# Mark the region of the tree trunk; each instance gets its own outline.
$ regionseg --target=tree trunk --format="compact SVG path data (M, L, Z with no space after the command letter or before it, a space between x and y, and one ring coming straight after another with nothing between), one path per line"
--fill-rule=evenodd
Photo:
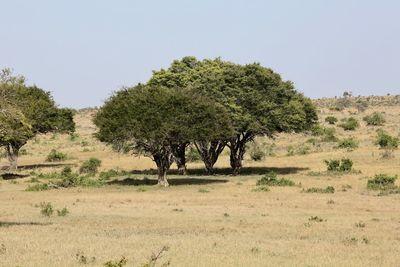
M7 145L6 147L6 151L7 157L9 161L9 171L17 171L18 167L18 163L19 149L18 147L15 147L11 145Z
M214 171L213 167L222 151L223 151L226 145L226 141L212 141L210 142L195 142L195 145L205 165L206 170L208 174L212 174Z
M185 175L187 170L186 165L186 158L185 151L186 153L186 148L189 144L188 142L184 142L186 143L172 145L172 152L176 163L178 168L178 174L183 175Z
M166 177L167 172L172 164L173 158L172 154L169 150L164 148L160 151L154 154L153 155L153 159L155 162L157 166L158 170L158 185L163 186L168 188L169 184Z
M240 172L241 167L242 169L242 161L243 161L246 150L246 143L250 141L254 138L254 135L250 133L243 133L238 135L237 134L237 138L233 138L229 141L228 146L230 149L230 163L232 170L232 174L237 176Z

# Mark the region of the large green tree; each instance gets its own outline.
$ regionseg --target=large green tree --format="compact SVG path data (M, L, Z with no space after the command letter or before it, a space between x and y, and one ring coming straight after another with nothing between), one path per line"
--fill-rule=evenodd
M258 135L272 137L280 132L299 132L309 130L317 120L316 111L311 101L295 90L292 82L282 80L281 76L270 69L264 67L257 63L241 65L216 59L199 61L193 57L186 57L181 60L174 61L169 68L154 72L148 83L162 85L172 88L176 86L193 90L210 98L224 106L229 112L231 126L234 128L234 134L228 139L213 140L213 143L201 144L199 152L205 154L211 163L210 154L215 160L226 145L230 148L230 162L234 175L240 171L246 150L246 144L251 141Z
M112 145L117 151L133 153L150 157L156 164L158 171L158 185L168 186L166 174L174 160L173 150L176 145L190 142L197 140L205 142L214 138L219 128L229 129L229 121L226 110L222 105L215 103L208 98L194 93L188 94L188 91L177 88L172 89L158 86L139 85L134 87L120 90L107 100L95 116L94 122L98 129L96 136L99 140Z
M3 112L0 118L0 127L2 130L0 137L0 146L5 148L10 164L10 169L13 170L17 169L17 162L19 151L27 142L28 140L36 135L51 132L70 133L75 130L75 125L73 121L73 114L72 110L59 108L56 105L49 92L44 91L36 86L26 86L24 76L14 76L9 69L5 69L0 72L0 106Z

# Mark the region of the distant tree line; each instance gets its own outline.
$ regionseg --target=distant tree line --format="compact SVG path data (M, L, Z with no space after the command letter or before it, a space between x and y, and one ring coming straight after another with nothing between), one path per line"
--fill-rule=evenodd
M0 71L0 147L4 148L10 164L9 169L16 170L18 166L17 161L20 149L31 139L37 135L50 132L70 133L75 130L75 125L73 119L73 110L62 108L58 108L51 96L50 93L36 86L30 86L26 85L24 76L14 75L10 69L4 69Z
M169 186L165 175L174 161L182 174L186 171L185 151L189 145L196 147L208 173L212 174L214 165L225 148L230 148L230 163L234 176L240 172L248 143L253 141L256 136L266 136L272 138L279 132L301 132L309 130L316 124L318 119L315 107L310 100L295 90L292 82L282 80L281 76L272 70L257 63L242 65L217 59L200 61L193 57L186 57L180 60L174 60L169 68L155 71L148 82L120 90L110 97L95 116L94 122L98 129L96 136L99 140L112 145L114 149L122 152L145 155L152 158L158 168L158 181L160 185Z

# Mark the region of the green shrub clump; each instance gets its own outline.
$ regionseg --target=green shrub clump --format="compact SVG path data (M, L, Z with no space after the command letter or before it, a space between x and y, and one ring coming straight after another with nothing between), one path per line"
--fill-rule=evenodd
M357 128L359 127L359 122L354 117L350 117L348 118L342 119L340 124L338 126L342 128L346 131L353 131Z
M370 115L365 116L363 119L369 127L370 126L382 126L386 121L383 114L379 112L375 112Z
M187 163L188 162L197 162L202 160L201 156L197 149L192 146L190 146L186 152L185 154Z
M84 161L79 170L81 174L82 173L93 174L97 173L98 169L101 165L101 160L100 160L96 158L90 158L89 160L85 161Z
M332 186L328 186L325 188L317 188L315 187L309 188L305 190L303 190L303 192L308 193L318 193L329 194L333 194L335 192L335 188Z
M64 153L58 151L54 149L48 154L46 161L51 162L58 162L63 161L67 159L67 155Z
M333 125L339 120L335 117L333 116L329 116L325 118L325 122L329 123L329 124Z
M344 158L340 160L326 160L324 161L327 166L327 171L333 171L344 172L352 171L353 161L349 159Z
M256 185L259 186L294 186L295 184L294 182L288 179L282 178L278 179L276 173L272 172L269 172L260 179L257 181Z
M378 129L377 132L376 144L380 146L381 149L394 149L398 148L399 144L399 138L389 135L388 133L381 129Z
M352 150L358 147L358 142L355 138L351 137L349 138L345 138L339 141L337 147L340 148L346 149L348 150Z
M371 190L384 190L391 189L395 188L395 182L397 178L397 176L391 176L384 174L378 174L374 176L374 178L368 180L367 184L367 188Z

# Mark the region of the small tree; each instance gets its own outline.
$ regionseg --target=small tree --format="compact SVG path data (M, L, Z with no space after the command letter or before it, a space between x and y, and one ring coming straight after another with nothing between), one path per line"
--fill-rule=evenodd
M370 115L365 116L363 119L369 127L370 126L382 126L386 121L383 114L379 112L375 112Z
M348 117L350 118L345 118L340 121L342 121L338 126L342 128L346 131L353 131L357 128L359 127L359 123L356 118L352 117Z
M382 129L378 129L377 132L376 142L375 143L380 146L381 149L386 149L393 150L398 148L399 144L399 138L391 136L387 132Z
M325 118L325 122L327 122L332 125L334 125L338 120L336 117L332 116L328 116Z
M223 107L201 96L194 94L189 94L179 89L172 89L156 86L139 85L132 88L127 88L118 92L108 100L95 116L94 122L98 129L96 136L99 140L113 145L114 149L124 152L130 152L150 157L156 164L158 171L158 185L168 186L166 175L174 159L172 147L176 144L197 141L207 141L215 138L215 133L219 133L221 129L230 129L225 111Z
M72 118L73 114L71 110L58 108L49 93L35 86L27 86L24 83L26 79L22 76L13 76L11 70L5 69L0 72L0 105L5 109L11 110L2 119L6 121L12 117L21 122L22 124L13 124L15 128L3 126L3 133L0 140L0 146L5 147L10 164L10 170L16 170L19 151L27 142L31 138L38 134L52 132L72 132L76 129ZM19 128L23 124L25 125L24 129L21 133L15 134L17 132L16 128ZM4 132L7 128L10 132ZM28 135L27 127L30 130Z
M229 115L230 122L235 132L227 139L220 138L196 145L206 165L213 165L220 154L227 145L230 150L230 163L234 174L238 174L242 166L242 162L246 151L246 145L257 136L266 136L271 137L280 132L301 132L309 129L317 120L316 110L310 99L295 91L292 82L283 80L278 73L257 63L241 65L223 61L219 59L198 61L195 57L186 57L181 60L174 61L168 69L154 72L149 83L166 86L172 88L177 86L189 90L193 90L211 99L225 107Z

